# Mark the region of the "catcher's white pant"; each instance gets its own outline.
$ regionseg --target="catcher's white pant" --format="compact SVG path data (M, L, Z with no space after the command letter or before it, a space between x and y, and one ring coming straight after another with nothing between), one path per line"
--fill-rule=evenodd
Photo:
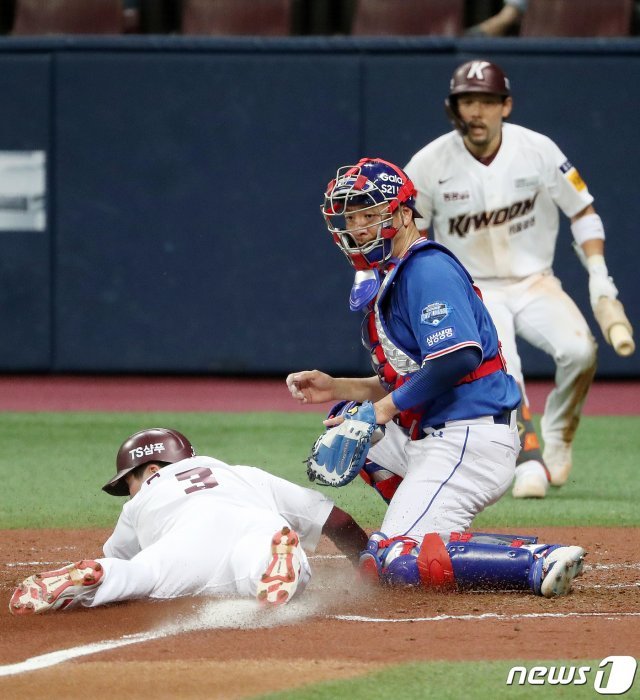
M507 490L513 481L516 460L520 447L517 425L514 410L510 425L495 424L490 417L467 421L450 421L441 430L431 431L423 439L410 441L403 430L393 423L387 424L385 437L370 449L368 456L374 462L404 478L391 501L380 529L388 537L404 535L420 540L426 533L437 532L447 541L451 532L459 532L469 528L474 517L486 507L497 501Z
M218 531L221 505L216 505L217 514L211 516L211 524L199 513L198 519L174 529L129 560L108 557L96 560L104 567L104 576L99 586L83 595L81 602L84 606L91 607L119 601L141 598L167 599L190 595L232 596L253 597L257 594L257 585L271 559L271 541L273 534L289 523L284 518L267 510L229 508L225 532ZM310 579L310 566L302 547L298 547L298 555L301 565L299 591ZM210 527L215 521L216 529Z
M478 280L478 285L497 329L508 370L525 391L521 362L516 345L516 335L521 337L535 347L551 355L556 365L555 386L547 398L541 425L544 442L562 442L571 443L578 425L582 408L595 373L597 345L583 316L573 300L563 291L560 281L550 271L509 284L501 280Z

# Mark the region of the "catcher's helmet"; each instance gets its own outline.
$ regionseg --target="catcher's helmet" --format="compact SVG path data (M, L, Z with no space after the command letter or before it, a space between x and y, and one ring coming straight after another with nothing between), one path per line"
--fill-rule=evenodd
M411 208L416 216L420 216L415 207L416 190L412 182L403 170L389 162L378 158L363 158L355 165L344 166L338 169L335 179L331 180L326 189L322 211L328 228L337 244L356 270L373 269L390 258L392 246L391 239L396 235L397 229L392 226L393 215L401 205ZM376 238L359 246L347 228L345 217L347 207L355 205L362 209L368 209L387 203L389 208L381 214L382 220L376 224L378 228Z
M445 101L445 107L447 115L457 129L464 134L467 129L466 124L460 119L457 108L457 97L462 94L469 93L479 93L497 95L505 98L511 96L510 82L502 69L495 63L479 59L475 59L458 66L451 77L448 97Z
M140 431L130 436L119 448L116 459L117 474L106 484L101 488L108 494L118 496L129 496L129 489L123 477L137 467L152 462L162 462L172 464L195 455L194 447L184 435L176 430L164 428L153 428Z

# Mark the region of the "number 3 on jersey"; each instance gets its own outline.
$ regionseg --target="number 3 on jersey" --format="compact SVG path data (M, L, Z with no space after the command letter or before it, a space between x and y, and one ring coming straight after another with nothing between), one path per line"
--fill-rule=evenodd
M201 490L213 488L219 484L208 467L197 467L176 474L174 477L180 481L189 481L193 484L185 489L185 493L188 494Z

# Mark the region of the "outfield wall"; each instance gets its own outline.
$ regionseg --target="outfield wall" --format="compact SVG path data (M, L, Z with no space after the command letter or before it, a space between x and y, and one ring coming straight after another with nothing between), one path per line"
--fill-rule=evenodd
M316 366L332 371L365 372L369 364L359 342L360 317L346 308L352 273L324 229L319 210L323 188L337 167L363 155L381 156L404 164L415 150L448 128L442 106L450 73L458 63L478 55L498 61L511 77L515 98L513 121L543 132L556 140L590 185L609 235L608 262L632 320L640 329L638 194L639 174L640 40L500 40L297 38L282 40L161 37L6 39L0 40L0 151L45 151L47 162L46 224L43 231L1 229L0 284L0 372L142 372L283 374L292 369ZM585 274L572 254L567 223L563 222L555 270L592 323ZM640 376L640 355L621 360L601 343L599 374L603 377ZM552 364L543 354L522 347L529 376L550 376Z

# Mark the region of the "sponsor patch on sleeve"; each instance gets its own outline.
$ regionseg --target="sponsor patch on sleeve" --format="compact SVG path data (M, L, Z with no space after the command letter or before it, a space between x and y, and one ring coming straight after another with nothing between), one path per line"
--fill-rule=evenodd
M586 189L586 183L582 179L575 167L568 160L559 166L561 171L577 191L581 191Z
M432 348L444 341L451 339L455 337L455 330L451 327L446 327L448 328L443 328L436 331L427 336L425 336L424 341L427 347Z
M433 326L437 326L448 317L452 310L450 306L445 302L436 301L430 304L422 309L421 314L421 323Z
M582 179L577 170L572 169L566 176L576 190L581 191L586 189L586 184Z

